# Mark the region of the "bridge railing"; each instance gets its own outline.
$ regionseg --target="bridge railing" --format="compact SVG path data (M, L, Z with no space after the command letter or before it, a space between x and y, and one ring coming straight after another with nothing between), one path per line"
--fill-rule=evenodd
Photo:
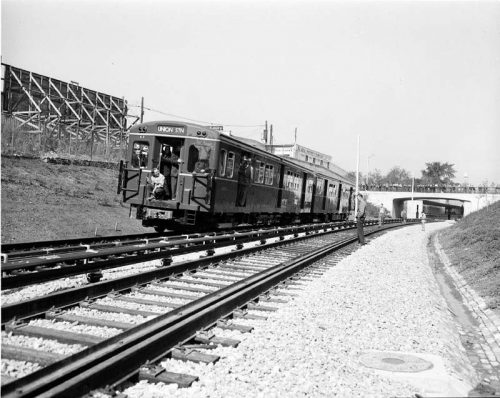
M458 193L481 194L500 194L500 186L491 187L479 186L461 186L439 185L416 185L414 188L414 192L427 193ZM380 185L372 185L360 184L360 190L365 191L376 191L399 192L412 192L412 185L394 184L390 185L386 184Z

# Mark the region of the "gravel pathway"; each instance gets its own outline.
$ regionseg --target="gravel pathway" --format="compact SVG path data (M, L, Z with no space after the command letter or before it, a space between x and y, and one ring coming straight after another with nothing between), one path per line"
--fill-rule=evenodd
M356 251L314 281L304 283L303 291L293 290L299 296L289 299L288 304L273 304L281 309L272 313L266 313L268 321L253 321L254 332L237 337L243 341L238 347L220 350L221 360L214 365L196 365L192 374L201 378L189 389L177 389L175 385L151 384L142 382L124 391L130 397L334 397L366 397L413 396L417 393L427 396L466 396L477 380L460 341L456 326L429 265L426 246L430 232L447 227L446 223L429 223L424 233L419 225L409 226L402 230L389 232ZM389 361L396 362L395 355L408 354L422 362L431 363L433 368L415 373L373 369L363 365L360 360L368 354L379 355ZM165 360L163 366L177 368L181 365Z

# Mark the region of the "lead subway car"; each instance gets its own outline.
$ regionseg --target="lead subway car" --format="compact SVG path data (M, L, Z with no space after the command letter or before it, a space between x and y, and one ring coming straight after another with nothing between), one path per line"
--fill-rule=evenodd
M122 193L124 202L129 204L144 227L154 227L158 232L167 229L206 229L228 227L244 223L286 224L296 222L343 220L353 208L353 186L352 182L327 169L289 158L283 158L209 128L193 124L168 121L158 121L136 125L130 131L127 159L120 164L118 193ZM147 178L151 176L153 168L160 167L160 161L165 147L181 159L177 166L166 167L165 174L171 174L169 185L172 194L159 199L148 199Z

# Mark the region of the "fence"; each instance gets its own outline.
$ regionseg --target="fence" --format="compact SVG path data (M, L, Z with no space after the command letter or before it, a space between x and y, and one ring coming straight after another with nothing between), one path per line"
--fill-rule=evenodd
M124 158L129 134L125 133L108 137L92 132L86 135L75 134L74 130L68 129L63 123L53 127L41 124L39 129L30 128L9 115L2 114L1 137L1 150L2 154L13 155L11 154L41 157L56 154L61 157L95 160L110 162L116 162Z
M500 194L500 186L476 186L478 187L467 185L415 185L413 189L414 192L433 193L469 193L473 194L480 193ZM412 192L412 185L370 185L360 184L360 190L365 191L376 191L399 192Z

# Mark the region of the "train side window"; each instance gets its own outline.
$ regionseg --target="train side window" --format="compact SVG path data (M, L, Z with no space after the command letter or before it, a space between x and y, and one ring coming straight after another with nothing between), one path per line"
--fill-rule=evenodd
M274 174L274 166L272 165L266 165L265 168L265 184L267 185L271 185L273 184Z
M295 190L299 190L300 184L300 179L298 174L296 173L294 173L294 188Z
M307 191L308 193L312 193L313 189L313 181L312 179L308 179L307 182Z
M319 179L317 181L316 190L316 194L318 195L322 195L323 193L323 181L325 180Z
M226 173L227 155L227 151L223 149L222 149L220 153L219 166L219 176L224 177Z
M265 164L262 162L258 162L258 171L256 177L256 182L261 184L264 183L265 173Z
M329 184L328 196L330 197L334 197L335 195L335 184Z
M226 165L226 171L225 173L227 178L232 178L233 176L234 171L235 155L233 152L228 152L227 160Z

